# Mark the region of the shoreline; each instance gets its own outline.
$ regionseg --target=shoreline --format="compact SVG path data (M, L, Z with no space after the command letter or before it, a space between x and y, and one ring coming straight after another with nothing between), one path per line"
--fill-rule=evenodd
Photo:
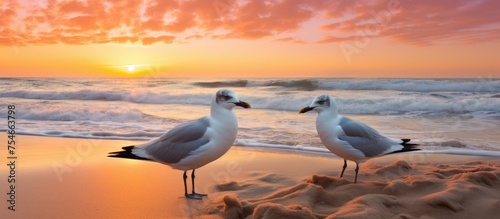
M218 218L232 214L244 216L300 209L304 212L312 211L315 217L327 217L332 211L345 213L350 201L357 200L361 203L371 203L370 194L363 194L365 190L373 191L385 200L387 194L381 194L380 185L391 186L395 192L403 193L407 187L416 190L420 184L437 187L457 190L451 185L471 182L477 191L500 186L500 162L495 157L416 153L393 155L372 159L361 165L358 184L352 184L355 164L349 161L344 178L338 179L343 161L330 153L235 146L223 157L197 170L197 191L210 194L201 201L187 200L183 197L182 172L154 162L108 158L107 153L139 141L61 138L18 135L18 154L16 192L16 212L8 211L6 202L0 208L0 212L10 218L27 218L38 216L59 218L75 215L81 218L98 217L144 217L183 218L189 217ZM473 211L466 205L457 208L452 200L441 199L457 210L452 212L459 218L464 218L462 212ZM399 203L398 211L402 211L411 198L400 194L391 194ZM310 196L313 190L324 196L319 207L302 200L315 200L315 196ZM350 199L337 197L344 190L360 195ZM436 212L447 212L451 208L437 204ZM7 180L0 179L0 189L7 191ZM375 212L393 215L386 209L376 208ZM489 195L500 198L499 189ZM481 213L496 213L500 212L490 209ZM413 216L426 213L411 212L406 214ZM500 207L500 201L487 206ZM1 135L0 141L6 141L6 135ZM423 203L421 209L426 209L427 204ZM461 170L477 170L469 173ZM0 156L6 156L4 151ZM2 168L9 168L4 164Z
M335 158L340 158L323 147L301 146L279 145L275 145L263 143L262 144L256 143L245 145L235 144L231 147L243 150L249 149L250 150L260 150L273 151L283 153L302 153L305 155L317 155ZM431 150L425 149L413 152L410 154L432 154L455 155L486 157L500 157L500 151L468 148L454 147L448 147L438 146L444 148L442 149ZM129 145L137 144L141 144L150 140L135 139L105 138L88 138L68 136L47 136L41 135L21 134L17 134L17 136L28 137L52 138L59 139L73 139L92 142L108 141L130 142Z

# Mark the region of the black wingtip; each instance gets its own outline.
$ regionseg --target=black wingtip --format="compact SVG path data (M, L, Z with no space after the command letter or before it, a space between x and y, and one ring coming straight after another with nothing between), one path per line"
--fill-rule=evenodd
M401 153L413 151L418 151L422 149L418 148L415 148L420 145L418 144L408 143L412 140L410 139L401 139L402 141L401 145L404 147L400 150L396 151L394 151L388 154Z
M406 148L407 146L410 147L418 146L419 144L408 143L412 140L410 139L401 139L402 141L401 145L402 145Z
M130 153L132 149L136 147L133 145L129 146L122 147L122 149L126 151L130 151Z
M416 148L405 148L407 147L404 148L400 150L389 153L387 154L401 153L413 151L418 151L422 149Z
M123 151L121 151L109 152L107 157L120 158L134 159L141 160L148 160L150 161L151 159L140 157L132 153L132 149L136 147L134 146L125 146L127 147L122 147Z

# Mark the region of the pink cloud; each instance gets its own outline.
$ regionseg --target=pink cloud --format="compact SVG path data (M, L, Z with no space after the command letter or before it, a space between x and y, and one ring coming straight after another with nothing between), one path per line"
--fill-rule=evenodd
M304 44L307 43L302 40L299 40L292 37L284 37L282 38L278 38L273 41L282 42L291 42L300 44Z
M158 42L171 43L172 43L174 39L175 41L175 37L173 36L161 36L157 37L146 37L142 38L142 44L146 45L150 45Z
M439 41L448 41L461 43L466 42L478 42L482 40L498 40L498 33L500 33L500 2L493 0L479 0L473 1L469 0L441 1L419 0L421 1L372 1L369 5L355 7L350 13L354 15L350 18L320 26L322 30L338 33L342 33L341 36L328 35L320 43L326 43L345 40L353 40L360 37L383 37L395 41L403 43L419 45L429 45Z
M15 45L71 44L114 43L141 43L147 45L160 42L164 43L183 42L201 38L224 39L265 39L273 41L304 43L303 39L294 36L305 25L316 25L323 39L313 43L335 43L355 40L363 37L384 38L397 42L415 45L429 45L443 41L454 43L473 43L498 40L500 35L500 1L492 0L467 0L441 1L421 0L417 1L401 0L341 0L337 1L325 0L250 0L246 1L230 0L207 0L173 1L157 0L71 1L49 0L44 4L20 0L9 0L0 2L0 45L6 46ZM321 20L316 23L311 20Z

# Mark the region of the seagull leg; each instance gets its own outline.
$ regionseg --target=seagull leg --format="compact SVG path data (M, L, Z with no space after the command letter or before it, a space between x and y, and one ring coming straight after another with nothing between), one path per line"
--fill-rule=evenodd
M347 166L347 163L345 159L344 158L344 163L343 167L340 177L341 179Z
M192 172L191 176L192 180L192 195L195 195L200 197L201 198L203 196L207 196L207 194L196 193L195 190L195 169L193 169Z
M187 184L186 182L187 176L186 172L188 171L184 171L183 178L184 183L185 197L191 199L201 199L201 196L200 196L193 194L188 194L187 189ZM194 185L193 186L194 188Z
M360 164L356 163L355 174L355 180L354 182L356 185L357 181L358 173L359 169L359 165Z

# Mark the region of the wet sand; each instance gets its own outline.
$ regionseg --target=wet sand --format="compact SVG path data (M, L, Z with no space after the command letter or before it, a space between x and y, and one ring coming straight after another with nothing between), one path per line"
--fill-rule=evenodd
M197 170L196 186L198 192L209 193L208 197L201 200L186 200L183 195L182 172L161 164L144 161L119 159L106 157L107 153L140 142L117 140L102 140L24 136L18 135L16 154L16 212L8 210L9 202L3 201L0 207L0 214L12 218L216 218L273 218L277 217L300 218L386 218L390 217L407 218L441 218L445 217L462 218L493 218L500 215L500 160L495 157L413 153L394 155L373 159L362 165L357 184L353 184L355 164L350 162L343 179L338 178L343 163L341 159L329 154L289 150L234 147L220 159ZM4 200L8 199L8 175L2 173L0 187L4 192ZM7 151L0 153L3 161L2 172L8 173ZM0 142L6 142L6 135L1 135Z

